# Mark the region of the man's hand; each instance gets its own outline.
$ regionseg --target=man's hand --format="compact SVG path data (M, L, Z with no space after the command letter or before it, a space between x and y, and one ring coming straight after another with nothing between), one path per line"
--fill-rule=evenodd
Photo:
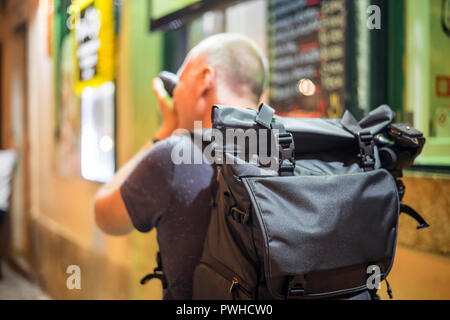
M159 78L153 78L152 88L155 95L158 103L158 107L163 119L163 121L155 136L156 139L161 140L170 136L175 129L177 129L178 121L177 114L172 101L165 89L162 80Z

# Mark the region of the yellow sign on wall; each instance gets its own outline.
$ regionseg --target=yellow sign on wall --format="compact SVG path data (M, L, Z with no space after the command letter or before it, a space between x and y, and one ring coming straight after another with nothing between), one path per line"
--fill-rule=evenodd
M76 0L69 9L69 18L67 22L74 44L76 63L75 93L80 96L85 87L96 87L106 82L114 80L115 73L114 50L114 12L113 1L109 0Z

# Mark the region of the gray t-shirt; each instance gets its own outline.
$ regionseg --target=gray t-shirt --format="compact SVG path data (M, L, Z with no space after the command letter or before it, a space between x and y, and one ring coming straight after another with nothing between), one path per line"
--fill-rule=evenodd
M155 144L146 154L122 185L120 191L126 207L135 228L142 232L147 232L156 226L164 273L168 281L168 289L170 298L177 299L191 299L192 293L192 281L194 269L200 259L204 241L209 223L210 213L211 185L214 178L214 168L203 161L203 164L175 164L171 159L172 150L191 150L191 156L202 152L201 147L194 144L190 136L172 136Z

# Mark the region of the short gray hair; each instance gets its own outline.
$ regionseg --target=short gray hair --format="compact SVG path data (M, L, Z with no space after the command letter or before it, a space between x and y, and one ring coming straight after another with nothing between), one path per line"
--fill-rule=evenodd
M215 68L217 75L225 80L229 86L237 95L244 96L253 99L258 102L267 85L268 63L262 51L253 40L241 34L229 33L221 33L206 38L193 48L192 53L203 53L210 64Z

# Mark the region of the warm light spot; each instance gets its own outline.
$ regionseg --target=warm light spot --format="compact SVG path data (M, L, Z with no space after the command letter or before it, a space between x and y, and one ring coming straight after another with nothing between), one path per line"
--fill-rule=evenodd
M314 95L316 91L316 87L314 83L309 79L301 79L298 84L298 86L299 92L306 96L310 96Z
M106 152L110 151L113 147L113 141L111 137L105 135L100 139L99 144L100 149L104 152Z

